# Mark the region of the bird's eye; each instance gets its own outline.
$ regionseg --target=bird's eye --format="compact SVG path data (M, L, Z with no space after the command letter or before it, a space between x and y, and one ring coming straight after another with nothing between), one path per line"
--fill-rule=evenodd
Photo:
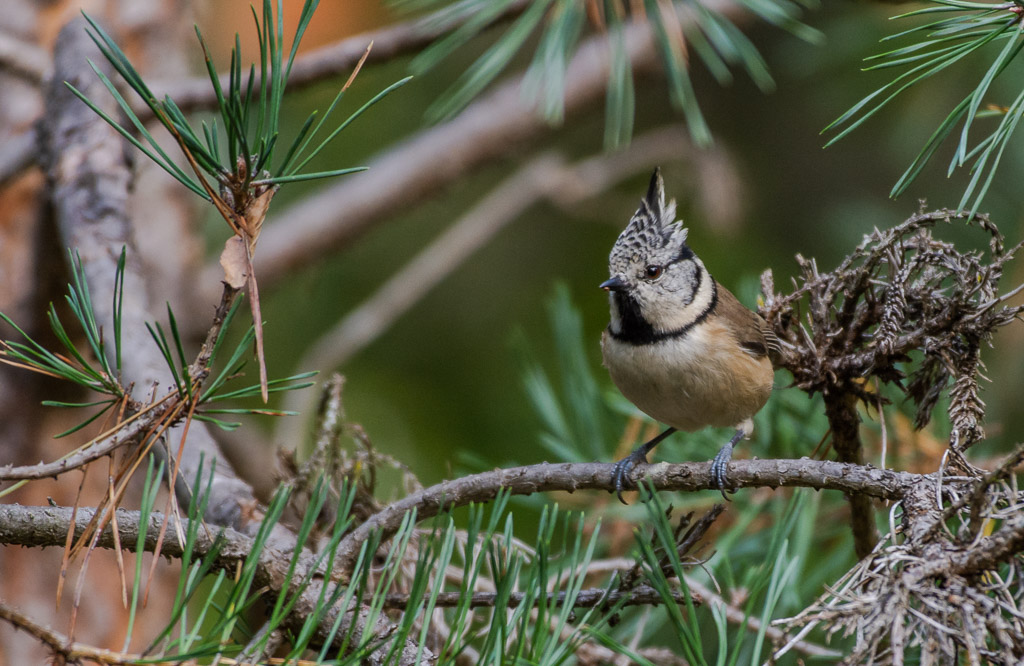
M664 269L661 265L647 265L644 270L644 276L646 280L654 281L658 279L663 275Z

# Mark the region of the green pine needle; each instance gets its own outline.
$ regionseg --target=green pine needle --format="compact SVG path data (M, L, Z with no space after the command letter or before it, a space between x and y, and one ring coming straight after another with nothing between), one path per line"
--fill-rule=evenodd
M1002 157L1016 128L1020 115L1019 97L1002 115L1000 122L980 138L972 138L980 121L997 114L986 109L994 82L1018 57L1024 45L1020 16L1006 6L949 0L931 0L931 6L893 17L903 19L941 14L941 19L927 22L890 35L883 40L911 39L913 43L868 57L868 70L894 69L904 70L887 83L857 103L824 130L837 132L825 145L831 145L846 136L913 86L920 84L968 58L978 59L1000 40L1004 42L973 87L939 125L892 189L891 197L904 193L938 150L951 136L955 127L961 126L955 150L948 170L950 174L970 162L971 177L958 205L960 210L970 209L972 215L977 212L994 179Z

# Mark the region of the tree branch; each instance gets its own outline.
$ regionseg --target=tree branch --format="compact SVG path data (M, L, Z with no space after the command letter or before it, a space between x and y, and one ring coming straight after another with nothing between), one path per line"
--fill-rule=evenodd
M90 59L101 67L110 67L87 35L85 20L80 18L67 23L58 37L54 61L54 77L47 95L44 130L45 160L52 186L52 198L63 245L76 249L92 293L106 295L115 293L115 271L122 248L133 246L132 226L126 210L132 178L127 144L96 114L71 93L63 82L68 81L115 116L117 107L89 65ZM124 274L122 314L123 383L145 389L174 383L163 357L151 339L144 323L153 313L145 287L145 272L130 252ZM199 473L201 458L219 460L206 519L217 525L228 525L244 530L256 529L252 488L235 476L205 424L194 422L188 427L188 445L178 465L189 487ZM97 321L104 331L113 331L113 300L108 297L92 298ZM184 436L180 425L167 433L168 438ZM188 497L178 497L184 505Z
M73 514L75 519L74 537L78 539L96 512L92 509L63 507L32 507L16 505L0 505L0 543L33 547L64 546ZM295 587L313 567L315 560L311 554L300 553L295 571L288 572L292 552L268 545L260 552L254 580L255 589L266 587L274 598L281 594L295 595L298 591ZM221 528L217 533L203 529L198 530L192 552L193 558L200 559L211 551L217 538L221 540L221 546L213 565L216 569L231 572L252 552L253 539L231 528ZM117 510L118 541L115 537L110 520L95 542L98 547L110 549L120 546L128 551L137 541L140 527L140 512ZM310 611L322 603L322 579L315 579L301 592L285 624L293 631L301 631ZM145 550L152 553L156 547L166 516L153 511L146 526ZM363 631L367 619L360 609L349 609L350 618L343 622L336 638L336 645L340 647L351 624L357 623L355 631L357 635ZM167 557L182 558L183 546L174 536L177 530L171 529L167 531L172 536L162 542L160 553ZM318 640L326 640L340 610L336 608L325 614L317 630ZM392 628L386 618L378 618L377 625L366 629L383 638L388 636ZM413 664L411 655L416 655L416 647L407 645L403 650L402 664ZM181 518L182 530L188 530L188 519Z
M639 605L654 606L662 604L663 600L657 590L647 585L639 585L628 591L593 588L581 590L573 600L573 608L590 608L600 605L613 605L624 599L623 606L635 606ZM441 608L449 608L456 607L465 602L465 595L459 591L438 593L434 606ZM478 592L472 594L468 603L470 608L490 608L495 606L499 595L491 592ZM388 594L384 601L384 608L404 610L412 599L408 593ZM566 595L564 591L547 593L538 603L549 604L553 601L556 606L564 606ZM524 592L514 592L508 595L507 606L513 608L520 606L526 597ZM675 603L686 604L685 594L676 590L673 594ZM697 605L704 603L698 592L693 597L693 602Z
M143 435L164 418L176 405L171 399L175 394L171 393L147 406L145 410L141 411L118 424L109 435L102 436L71 454L57 461L16 467L12 466L0 467L0 481L10 481L49 478L84 466L111 453L122 446L136 442Z
M973 576L995 569L999 564L1007 561L1024 550L1024 513L1018 512L989 536L981 538L975 544L942 558L929 561L915 574L924 578L950 575Z
M859 417L857 413L856 395L841 386L831 386L823 392L825 410L829 423L835 450L839 461L856 465L863 465L863 449L859 433ZM854 539L854 547L858 558L863 558L870 554L878 540L878 536L871 499L863 494L850 494L848 498L851 514L850 520Z
M136 664L141 656L111 651L97 648L76 642L71 642L68 637L36 622L0 601L0 619L6 621L16 628L24 631L44 644L56 654L62 655L63 663L79 663L84 660L112 666L124 664Z
M490 501L504 488L515 495L526 495L538 492L592 490L613 491L612 463L543 463L535 465L494 470L439 483L391 504L369 518L343 539L339 546L338 567L343 580L350 574L362 545L376 529L386 538L395 533L408 511L417 510L417 520L423 520L444 511L473 502ZM729 477L735 487L803 487L839 490L848 494L860 494L881 499L898 500L914 485L931 477L834 462L801 459L797 460L747 460L730 462ZM663 463L637 467L632 475L634 482L641 481L658 490L693 491L715 489L710 473L710 463Z
M357 550L371 531L380 529L386 537L394 533L406 513L415 509L419 521L472 502L490 501L504 488L517 495L529 495L537 492L591 490L614 492L611 463L543 463L534 465L492 470L437 484L391 504L372 516L344 539L339 547L339 564L347 551ZM911 489L932 482L933 476L863 467L828 461L775 459L769 460L738 460L730 463L729 476L736 487L804 487L862 494L886 500L901 500ZM63 545L71 515L71 508L0 505L0 543L39 547ZM715 489L708 462L664 463L639 466L633 473L634 479L649 484L656 490L690 492ZM252 542L250 538L230 528L224 528L225 546L221 552L222 565L229 567L248 553ZM138 512L118 510L121 543L134 543L138 533ZM194 551L198 557L209 551L215 537L201 529ZM150 519L146 547L153 548L163 516L155 512ZM265 555L267 572L261 581L273 585L275 577L288 565L270 565L274 558ZM164 543L162 554L172 557L180 557L182 547L171 539ZM92 510L79 509L76 519L77 530L85 527L92 515ZM101 547L113 547L111 529L108 525L98 543ZM287 560L283 553L271 548L268 552ZM312 562L312 555L302 555L300 562Z
M545 464L496 470L438 484L392 504L370 518L342 540L331 579L346 581L362 544L374 530L382 530L385 537L392 535L406 513L415 509L419 520L470 502L491 500L503 487L515 494L530 494L543 491L596 489L612 492L612 465L603 463ZM895 501L932 483L932 476L890 471L833 462L805 460L740 460L730 464L730 479L739 487L807 487L862 494ZM40 547L64 544L72 508L0 505L0 543ZM638 468L633 476L642 477L657 490L714 490L709 463L659 463ZM314 562L311 555L300 554L295 574L288 576L290 553L269 546L260 554L256 584L267 587L275 596L289 591L289 581L302 580ZM229 528L222 530L224 544L214 565L230 571L252 550L252 539ZM289 619L297 628L321 598L321 581L315 580L299 597ZM139 529L137 512L118 511L120 544L135 544ZM996 558L1016 546L1024 531L1014 528L1011 539L1001 538L986 551ZM195 558L210 552L215 536L200 529L192 552ZM164 516L153 513L147 530L146 549L154 549ZM162 546L162 554L180 558L183 547L172 538ZM96 544L109 549L116 546L109 523ZM79 509L76 518L76 533L88 524L93 511ZM330 627L343 609L333 609L323 616L321 627ZM361 613L354 612L352 621L362 621ZM640 594L635 602L648 599Z
M705 604L719 604L723 609L727 620L735 625L745 626L749 630L756 633L763 628L766 636L773 641L780 642L787 638L787 633L771 625L766 626L766 621L748 612L729 603L722 597L705 585L691 577L687 577L686 583L694 594L703 598ZM843 656L841 652L802 640L794 641L793 647L798 651L809 656L835 658Z

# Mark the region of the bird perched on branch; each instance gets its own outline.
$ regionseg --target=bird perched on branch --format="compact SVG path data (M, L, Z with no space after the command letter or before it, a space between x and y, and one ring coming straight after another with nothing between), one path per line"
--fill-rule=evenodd
M725 495L727 467L735 444L753 432L753 415L765 405L773 386L773 366L768 354L778 350L779 342L762 317L743 306L732 293L716 282L686 242L687 231L675 217L675 200L666 203L661 172L656 168L642 203L614 244L609 257L610 278L600 285L610 296L611 322L602 335L603 360L616 386L639 410L670 427L614 465L614 484L619 499L632 469L639 463L647 463L647 455L658 443L677 430L692 431L711 426L736 428L735 434L720 450L711 464L712 481Z

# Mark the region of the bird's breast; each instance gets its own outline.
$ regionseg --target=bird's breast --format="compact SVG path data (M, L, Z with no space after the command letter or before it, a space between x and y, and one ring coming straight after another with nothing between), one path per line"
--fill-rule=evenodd
M604 363L618 389L641 410L656 420L681 430L690 431L709 426L734 426L753 416L766 402L770 394L773 381L773 369L767 357L756 358L742 350L735 336L719 321L712 319L689 330L685 336L642 345L629 344L616 339L606 331L601 339Z

